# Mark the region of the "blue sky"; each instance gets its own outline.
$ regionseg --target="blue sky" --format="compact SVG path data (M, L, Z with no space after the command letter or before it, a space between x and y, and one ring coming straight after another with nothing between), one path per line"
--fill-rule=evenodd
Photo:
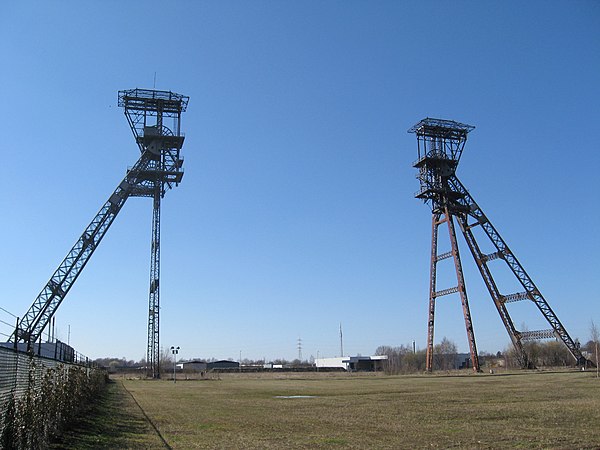
M182 184L164 197L162 218L161 345L180 345L183 358L206 357L295 358L298 336L303 340L303 357L339 354L338 326L343 323L345 352L369 354L379 345L426 344L426 331L431 217L429 208L414 198L416 142L405 130L424 117L442 117L474 125L457 173L522 263L572 336L587 341L591 319L600 322L597 282L599 269L598 212L600 93L600 3L591 1L561 2L368 2L364 1L286 2L145 2L3 2L0 8L0 78L3 167L0 278L0 307L22 316L83 230L140 154L116 99L118 89L151 88L156 72L156 88L190 95L189 110L183 115L185 174ZM70 324L72 345L90 357L121 356L136 360L145 356L152 203L149 199L130 198L58 312L56 335L66 341ZM478 349L493 352L507 348L509 339L464 244L463 261ZM436 321L436 338L449 337L464 351L468 350L459 300L456 295L440 299ZM525 311L513 318L534 330L540 315ZM13 318L0 310L0 320L12 323Z

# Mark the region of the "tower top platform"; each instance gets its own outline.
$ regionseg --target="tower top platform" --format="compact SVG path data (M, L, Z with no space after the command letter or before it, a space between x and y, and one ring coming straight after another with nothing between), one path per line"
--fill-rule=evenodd
M447 138L460 138L464 136L475 128L474 126L454 121L441 119L429 118L424 118L408 130L409 133L415 133L419 135Z
M441 161L447 170L441 171L447 174L453 173L460 158L469 132L475 128L474 126L450 120L430 118L424 118L407 131L416 134L418 146L418 160L414 167L421 167L425 162L430 167L425 170L433 169ZM452 166L448 165L448 161L452 161Z
M148 137L150 134L154 137L161 135L181 136L180 123L182 113L186 111L190 97L169 91L142 89L137 88L128 90L122 90L118 92L118 106L123 108L135 138L143 153L146 149L140 139ZM165 119L172 119L168 125ZM175 147L181 148L181 144Z
M119 91L118 96L118 106L123 107L129 110L154 111L160 108L161 112L166 113L178 113L186 111L189 100L189 96L179 94L169 91L152 90L135 88L137 89L125 90Z

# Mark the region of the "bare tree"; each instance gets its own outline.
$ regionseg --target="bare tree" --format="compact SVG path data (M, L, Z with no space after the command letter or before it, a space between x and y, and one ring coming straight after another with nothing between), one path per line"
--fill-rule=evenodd
M384 355L388 357L383 363L383 369L386 374L412 373L424 370L426 358L425 351L420 350L415 353L410 345L401 345L398 347L384 345L378 347L375 351L375 355Z
M572 358L567 348L563 343L555 340L538 345L538 353L537 361L535 361L536 365L550 367L570 366L573 362Z
M593 320L592 319L590 326L590 336L592 341L593 341L595 349L595 354L596 372L597 378L599 377L598 350L599 343L600 337L600 333L597 326L595 324Z
M441 370L448 370L456 368L457 346L454 342L450 340L446 337L443 337L442 341L438 344L434 346L434 353L433 357L435 366Z
M171 353L170 349L168 348L161 347L159 358L160 372L165 375L170 373L172 374L174 357Z

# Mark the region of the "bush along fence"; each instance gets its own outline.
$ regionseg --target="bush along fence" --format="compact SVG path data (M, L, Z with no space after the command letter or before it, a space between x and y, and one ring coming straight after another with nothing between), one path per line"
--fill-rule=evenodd
M34 356L8 348L0 347L0 449L36 449L48 447L50 439L58 434L62 428L88 407L93 399L101 392L106 382L106 373L102 370L87 365L70 364L38 356Z

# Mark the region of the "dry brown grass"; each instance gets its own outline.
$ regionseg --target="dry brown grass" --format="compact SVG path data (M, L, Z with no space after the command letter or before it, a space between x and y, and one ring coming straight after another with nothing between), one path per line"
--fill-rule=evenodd
M124 381L124 386L130 391L172 448L451 448L598 448L600 443L600 382L590 373L568 372L564 373L528 373L497 375L392 377L320 374L275 376L223 376L217 381L180 381L176 384L166 381ZM313 398L281 399L276 396L307 395Z
M123 384L132 394L172 448L180 449L203 448L571 448L600 448L600 381L590 372L544 373L529 372L516 374L457 376L361 376L341 374L300 374L281 376L225 376L213 381L157 381L123 380ZM313 398L284 399L275 397L288 395L309 395Z

